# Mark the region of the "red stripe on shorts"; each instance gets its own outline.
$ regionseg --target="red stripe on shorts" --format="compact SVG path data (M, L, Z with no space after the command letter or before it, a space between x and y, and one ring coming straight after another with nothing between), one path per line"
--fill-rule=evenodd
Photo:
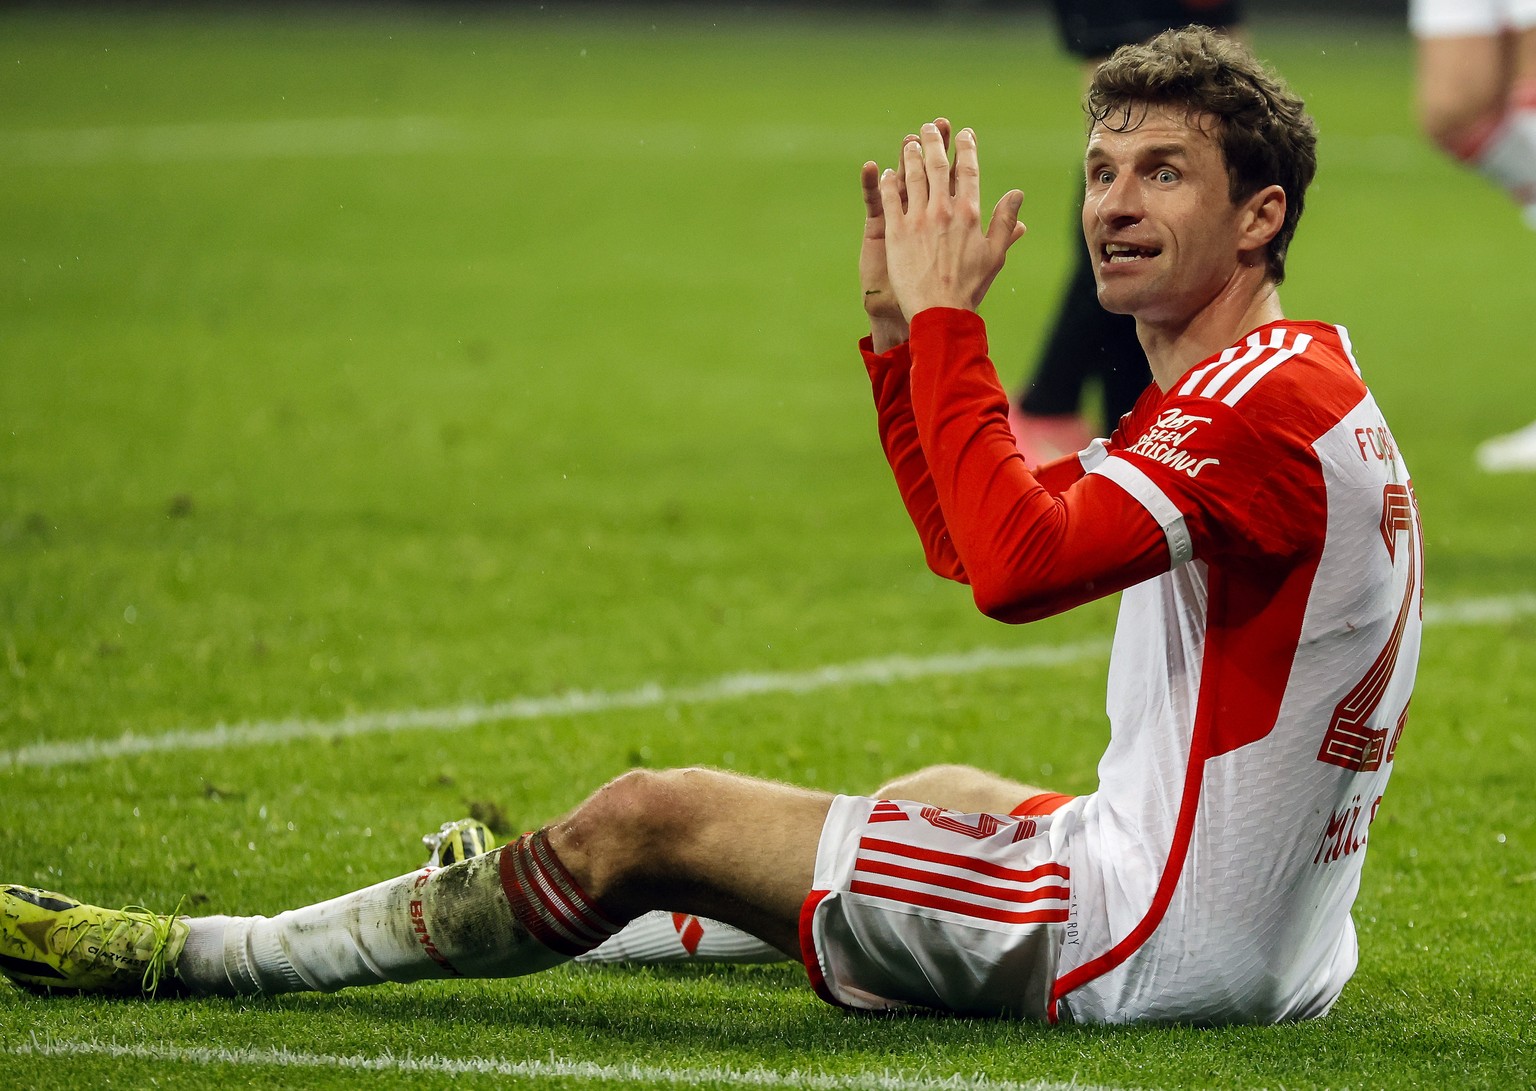
M1071 873L1065 865L1052 862L1025 870L1007 867L974 857L928 849L917 846L866 836L860 840L860 850L883 852L932 863L944 864L999 879L1027 882L1046 877L1069 878Z
M809 982L817 996L828 1003L841 1007L848 1007L835 996L827 984L819 962L813 935L813 921L817 905L832 892L825 890L812 890L802 904L798 927L802 961L806 969Z
M850 892L922 907L947 911L963 915L1002 923L1019 924L1067 922L1068 908L1045 910L1019 911L1003 910L955 899L855 880L849 886Z
M1058 885L1046 886L1029 889L995 886L937 872L919 869L861 857L856 864L856 871L936 886L962 893L1008 902L1025 902L1049 899L1067 899L1069 892L1067 887Z

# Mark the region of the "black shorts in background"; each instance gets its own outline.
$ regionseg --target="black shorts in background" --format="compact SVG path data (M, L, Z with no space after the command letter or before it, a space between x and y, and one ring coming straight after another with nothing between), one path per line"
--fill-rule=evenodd
M1122 45L1142 42L1165 30L1195 23L1219 29L1237 25L1241 17L1239 0L1052 0L1064 48L1079 57L1093 59L1106 56Z

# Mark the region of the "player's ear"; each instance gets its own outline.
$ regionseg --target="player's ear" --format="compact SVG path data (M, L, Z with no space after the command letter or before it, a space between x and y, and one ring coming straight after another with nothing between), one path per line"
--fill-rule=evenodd
M1240 233L1239 246L1245 252L1262 249L1278 234L1284 224L1287 202L1285 191L1281 186L1274 184L1261 189L1242 202L1242 213L1239 220Z

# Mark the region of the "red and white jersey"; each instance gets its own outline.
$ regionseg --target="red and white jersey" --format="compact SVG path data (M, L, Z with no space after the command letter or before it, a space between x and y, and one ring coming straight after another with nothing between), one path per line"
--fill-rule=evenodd
M979 607L1003 620L1029 620L1124 588L1109 674L1110 742L1068 842L1072 905L1053 992L1054 1018L1076 1021L1266 1022L1320 1015L1332 1004L1357 963L1350 909L1358 889L1367 839L1406 719L1421 638L1422 557L1416 507L1404 461L1356 365L1343 328L1314 322L1273 322L1188 372L1167 391L1151 386L1111 439L1034 473L1024 466L1007 431L1006 400L986 354L984 327L970 312L934 310L916 316L909 351L867 356L887 453L934 570L972 585Z

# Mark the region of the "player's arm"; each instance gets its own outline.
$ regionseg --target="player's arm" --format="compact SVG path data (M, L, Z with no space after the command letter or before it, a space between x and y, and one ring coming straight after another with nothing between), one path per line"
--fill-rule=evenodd
M964 571L950 537L921 445L911 403L909 383L910 355L905 342L885 353L875 353L871 338L865 338L861 347L872 388L882 449L892 470L904 505L922 543L928 567L938 576L967 583Z
M919 313L912 322L910 385L913 420L948 540L981 611L1002 621L1023 622L1052 614L1112 593L1166 571L1174 561L1165 529L1142 504L1109 478L1058 465L1051 472L1074 481L1058 493L1047 488L1026 466L1007 423L1007 400L987 353L984 325L972 311L939 308Z
M979 169L975 133L963 128L955 137L955 161L951 169L938 125L924 125L920 137L903 145L900 171L886 171L878 178L889 276L910 328L910 395L916 432L911 447L921 453L937 513L908 509L944 531L943 547L954 551L956 577L971 583L978 606L989 615L1015 622L1043 616L1128 586L1167 568L1171 558L1158 523L1111 482L1085 478L1056 496L1028 471L1007 424L1007 402L986 352L984 329L974 312L1002 267L1008 250L1025 232L1018 220L1023 195L1014 189L998 201L984 231L981 224Z
M885 239L886 222L878 165L868 161L860 171L865 217L859 260L859 276L865 310L870 322L871 334L860 346L872 387L882 448L894 474L905 507L922 542L928 567L940 576L964 582L964 574L948 535L918 439L911 409L907 372L911 360L907 348L909 328L889 277ZM949 122L941 117L933 123L943 147L948 148L951 133ZM906 194L904 182L897 186L897 203L905 209ZM902 145L919 140L916 134L907 134Z
M883 354L874 353L871 338L865 338L860 345L871 383L882 448L894 476L905 507L923 545L926 563L935 574L964 583L970 582L952 540L922 446L912 406L910 384L911 358L907 342ZM1029 467L1034 479L1053 497L1060 496L1083 479L1087 470L1084 458L1089 456L1104 457L1097 444L1084 453L1064 456L1042 467Z

